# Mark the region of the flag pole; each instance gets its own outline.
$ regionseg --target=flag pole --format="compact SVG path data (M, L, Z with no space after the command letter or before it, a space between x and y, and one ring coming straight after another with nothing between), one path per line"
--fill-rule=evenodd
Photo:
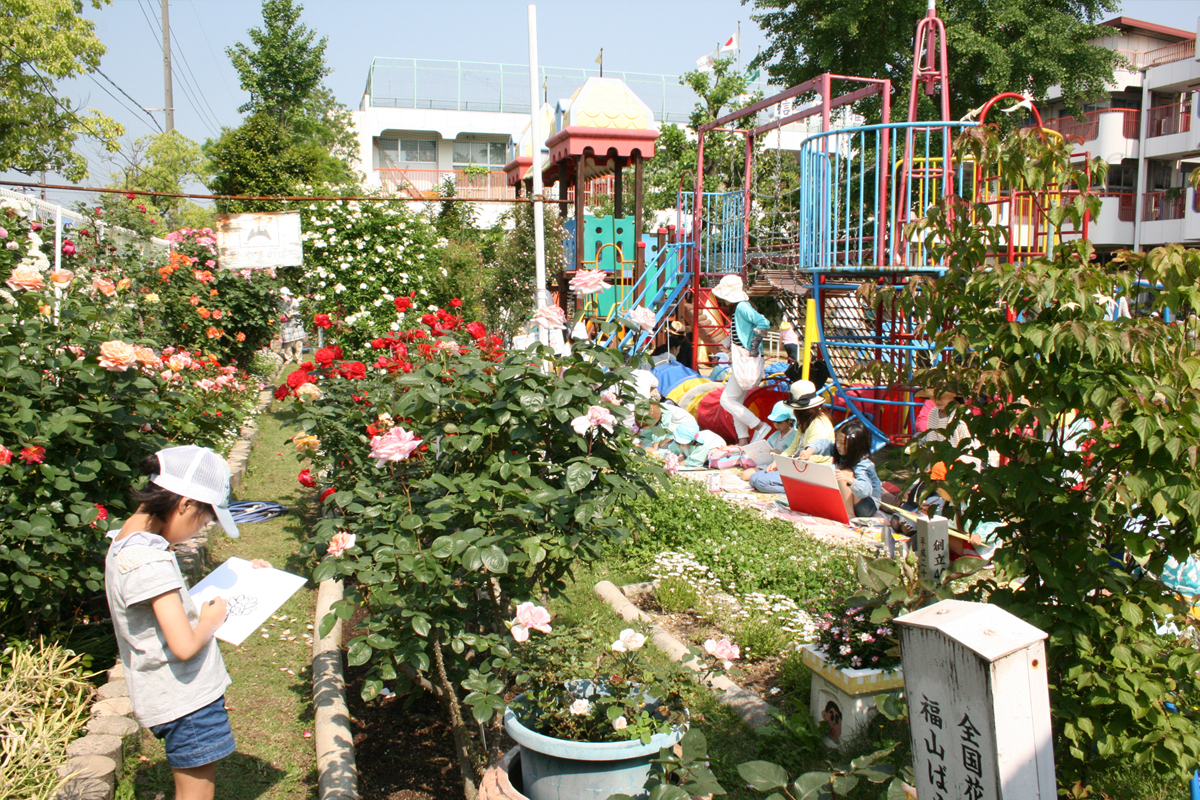
M542 151L540 107L536 102L538 69L536 19L536 5L530 3L528 10L529 60L531 114L530 130L532 163L531 167L532 187L533 222L535 242L535 307L539 309L547 305L544 221L542 166ZM543 344L547 343L547 330L539 326L539 339Z
M740 19L737 26L737 39L735 43L737 48L737 60L738 72L741 73L740 48Z

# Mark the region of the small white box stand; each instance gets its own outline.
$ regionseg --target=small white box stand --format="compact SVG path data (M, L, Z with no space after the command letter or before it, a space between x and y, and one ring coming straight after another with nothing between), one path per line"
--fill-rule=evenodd
M815 722L825 721L829 723L829 734L825 744L836 747L842 741L854 737L875 714L875 696L886 692L903 696L904 680L901 670L838 668L827 661L822 651L813 643L801 649L802 662L811 669L810 711Z
M897 618L910 723L917 796L923 800L1056 800L1044 632L994 605L946 600Z
M921 517L917 521L917 535L916 540L918 559L918 574L920 578L930 580L939 585L943 575L950 565L949 538L949 520L939 515L932 518Z

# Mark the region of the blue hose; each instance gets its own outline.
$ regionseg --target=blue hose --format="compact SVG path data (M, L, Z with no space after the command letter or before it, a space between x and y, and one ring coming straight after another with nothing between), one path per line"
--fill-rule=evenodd
M288 509L280 504L268 501L238 501L229 504L229 508L235 524L242 524L267 521L286 513Z

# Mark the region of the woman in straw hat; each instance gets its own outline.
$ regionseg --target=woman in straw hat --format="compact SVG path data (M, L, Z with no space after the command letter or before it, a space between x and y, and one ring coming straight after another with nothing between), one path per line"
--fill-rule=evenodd
M831 463L834 448L835 430L823 407L824 399L811 381L800 380L791 385L789 399L782 401L791 409L796 421L796 428L800 433L781 454L786 457L810 460L816 463ZM757 491L769 493L784 493L782 481L775 465L771 465L750 477L751 486Z
M740 276L727 274L712 291L712 296L720 302L722 311L733 320L730 330L731 373L722 392L720 406L731 414L738 439L738 444L742 445L765 438L771 431L770 425L762 421L743 404L746 394L756 386L763 377L764 361L760 348L756 354L752 354L753 342L756 334L769 328L769 321L752 306L742 284Z

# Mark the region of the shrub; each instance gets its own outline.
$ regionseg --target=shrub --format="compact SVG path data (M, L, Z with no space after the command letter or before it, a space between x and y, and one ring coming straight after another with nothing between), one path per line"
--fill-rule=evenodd
M66 781L57 774L57 768L66 761L66 746L82 732L87 719L88 703L93 688L80 670L80 657L55 645L40 642L35 646L27 644L7 647L0 656L0 706L3 710L4 741L0 747L0 786L5 797L51 800Z
M655 597L662 610L668 614L684 612L700 607L700 596L695 585L679 578L671 577L665 577L659 581L655 591Z

